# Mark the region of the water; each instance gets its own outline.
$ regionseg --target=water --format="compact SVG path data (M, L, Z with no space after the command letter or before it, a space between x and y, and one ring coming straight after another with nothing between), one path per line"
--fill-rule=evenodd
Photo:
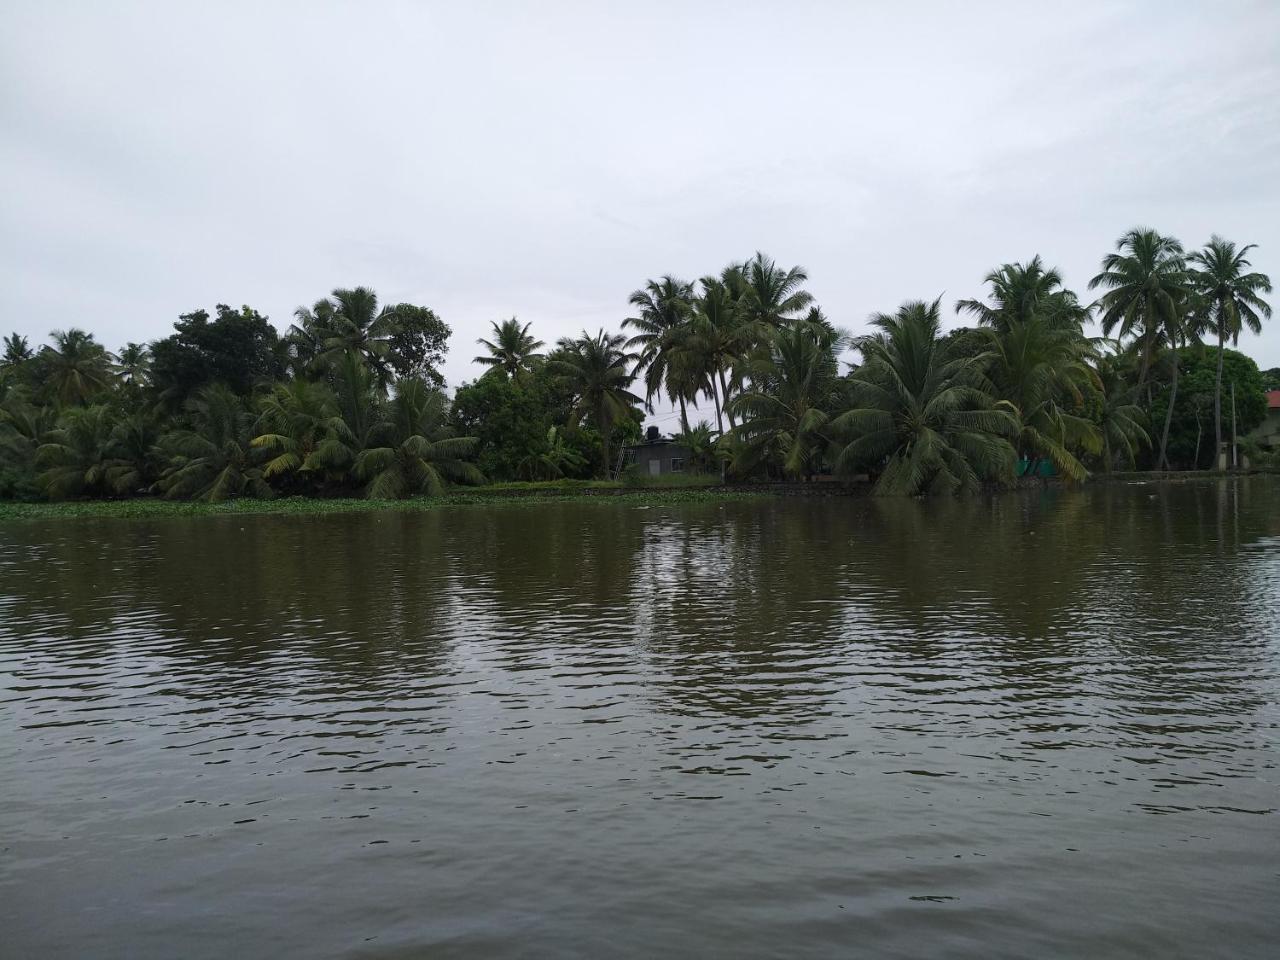
M1280 936L1280 747L1280 482L1257 480L1028 493L961 503L789 500L642 508L606 504L502 505L413 514L8 524L0 531L0 953L7 957L154 957L1273 956Z

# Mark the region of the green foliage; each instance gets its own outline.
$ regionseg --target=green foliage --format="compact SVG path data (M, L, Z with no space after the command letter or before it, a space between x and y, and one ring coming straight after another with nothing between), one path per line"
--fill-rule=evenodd
M213 320L204 309L181 316L175 324L175 334L154 343L151 348L150 376L153 387L171 408L176 408L207 384L222 384L238 395L247 395L259 385L270 382L281 374L278 334L266 317L246 305L236 311L224 304L218 304Z
M541 357L536 351L544 345L543 341L537 339L528 332L531 324L520 325L514 316L508 320L491 323L493 340L478 339L477 343L486 348L486 353L474 358L473 362L489 368L490 372L513 379L517 378L528 372Z
M390 337L388 361L395 376L400 379L417 378L439 387L444 385L444 378L439 369L444 361L451 330L430 308L403 303L390 308L396 319L396 328Z
M630 422L638 432L637 409L644 402L629 389L633 381L632 367L638 356L626 350L626 337L601 330L594 337L584 331L581 337L560 339L556 353L548 360L548 372L563 378L575 399L570 412L568 427L577 428L584 420L594 426L600 435L602 472L608 473L613 467L611 440L615 425Z
M50 335L52 343L43 348L33 362L35 382L46 399L60 406L85 405L106 391L112 382L111 357L103 347L94 340L93 335L75 328L64 331L53 331Z
M1178 351L1180 371L1179 385L1171 421L1168 454L1171 464L1185 469L1208 469L1213 467L1213 447L1214 437L1213 402L1217 365L1217 351L1198 347L1188 347ZM1231 388L1234 383L1237 437L1242 437L1263 422L1268 413L1262 375L1254 361L1240 352L1228 349L1223 354L1224 416L1224 440L1230 440L1231 414ZM1153 422L1164 423L1172 392L1168 367L1157 367L1153 377L1154 396L1150 412Z
M849 474L865 468L878 475L875 488L878 494L907 495L976 490L983 481L1011 482L1015 456L1010 440L1018 435L1018 419L1006 409L997 409L987 388L983 368L987 357L954 356L940 334L939 301L906 303L893 315L879 314L870 321L880 331L857 341L865 362L850 376L854 406L837 417L832 426L851 436L838 455L837 466Z

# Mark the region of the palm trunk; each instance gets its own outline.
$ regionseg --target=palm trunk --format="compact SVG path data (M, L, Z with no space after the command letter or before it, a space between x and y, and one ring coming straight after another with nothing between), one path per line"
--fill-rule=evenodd
M1113 454L1108 434L1104 430L1103 437L1104 451L1103 449L1104 467L1104 473L1111 474L1113 467Z
M1176 348L1171 352L1173 367L1173 373L1171 383L1171 392L1162 435L1160 453L1157 463L1157 469L1163 468L1168 470L1167 447L1177 394L1179 369L1179 360Z
M722 392L726 409L725 412L729 419L731 429L736 427L735 419L731 411L727 409L729 398L727 384L725 380L723 368L721 368L717 371L719 378Z
M607 421L607 417L603 410L599 410L597 416L597 424L600 429L604 463L604 479L610 479L611 466L610 431L610 425Z
M690 429L687 414L686 401L682 392L678 396L682 429L683 433L687 435Z
M711 380L713 391L713 399L715 406L718 430L723 437L724 429L722 411L722 407L720 399L719 390L714 377Z
M1213 453L1213 464L1212 469L1217 470L1220 465L1222 446L1222 432L1221 399L1224 358L1224 338L1225 330L1220 316L1220 321L1218 325L1218 354L1215 381L1214 402L1215 442Z

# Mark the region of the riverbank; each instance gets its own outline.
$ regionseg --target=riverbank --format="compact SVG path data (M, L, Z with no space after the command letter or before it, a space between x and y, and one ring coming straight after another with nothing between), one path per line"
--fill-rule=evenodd
M377 512L416 512L479 504L490 505L506 502L523 504L609 501L618 505L651 506L679 503L720 502L754 499L773 495L767 490L686 487L638 489L607 485L570 488L534 487L521 489L482 488L435 497L420 497L401 500L380 500L357 498L322 499L299 497L268 499L237 499L215 503L142 498L102 501L24 502L0 501L0 521L72 519L136 519L181 517L279 515L317 515Z

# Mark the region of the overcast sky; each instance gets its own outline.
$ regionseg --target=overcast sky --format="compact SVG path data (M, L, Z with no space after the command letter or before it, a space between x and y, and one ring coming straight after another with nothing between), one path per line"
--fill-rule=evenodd
M982 294L981 277L996 264L1042 254L1080 293L1119 234L1147 224L1198 246L1213 232L1260 245L1253 262L1280 281L1280 3L652 3L84 3L5 0L0 18L0 325L42 340L51 328L88 327L109 347L165 335L178 314L220 302L254 305L284 329L294 308L339 286L372 285L385 301L431 305L455 330L445 374L452 385L476 375L474 342L493 320L519 315L545 340L622 321L629 291L665 271L691 279L760 250L809 271L811 289L834 322L859 331L869 313L942 293L950 326L955 298ZM1265 366L1280 365L1280 318L1273 330L1241 344Z

